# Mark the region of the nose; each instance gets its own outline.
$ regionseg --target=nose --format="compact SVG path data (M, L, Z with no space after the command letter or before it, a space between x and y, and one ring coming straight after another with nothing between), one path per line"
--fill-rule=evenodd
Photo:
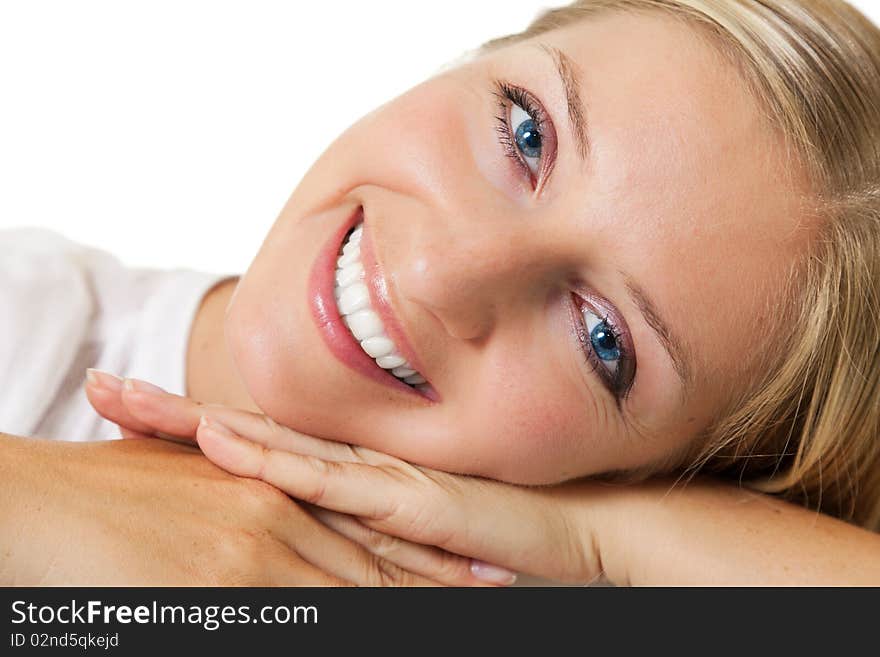
M405 251L399 254L393 276L398 293L406 302L419 305L437 318L450 336L462 340L479 340L490 335L502 315L509 318L525 310L542 289L547 259L543 256L539 238L533 228L502 210L504 204L493 204L491 198L477 204L470 195L470 203L446 204L435 209L424 208L417 218L410 215L411 229Z
M534 223L540 215L518 194L511 193L512 182L505 187L492 180L476 154L494 147L491 125L473 119L481 114L469 104L461 102L460 83L449 88L442 80L419 88L396 101L388 111L371 118L369 134L393 134L396 138L384 140L381 160L370 161L370 177L380 185L371 189L379 216L384 214L386 273L402 302L417 305L435 316L451 336L463 340L479 340L492 332L501 317L512 318L531 307L552 275L554 238Z

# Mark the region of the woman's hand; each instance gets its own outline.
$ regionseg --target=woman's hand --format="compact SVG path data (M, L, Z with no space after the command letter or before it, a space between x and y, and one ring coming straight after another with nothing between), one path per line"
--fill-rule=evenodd
M404 585L435 584L383 561L351 541L322 525L284 494L263 482L231 475L210 463L195 449L162 441L109 441L89 443L68 443L0 435L0 474L3 490L0 506L0 582L15 585Z
M503 585L512 583L515 577L512 573L483 564L473 567L471 560L433 547L411 543L370 529L352 517L324 509L308 507L313 516L323 523L321 535L327 534L328 527L358 544L369 556L378 577L372 584L392 584L401 579L406 584L430 582L458 586ZM124 388L122 380L102 372L90 372L85 392L93 406L106 418L119 424L123 436L130 438L159 437L189 444L194 444L201 414L198 409L216 409L254 419L265 427L276 426L266 417L218 407L203 406L186 398L168 394L147 382L127 381ZM316 443L346 451L348 447L338 443L313 439ZM338 555L327 554L327 563L331 564Z
M359 540L356 532L371 531L377 543L393 554L402 544L404 553L412 544L382 537L390 535L468 555L510 568L564 581L586 583L603 572L612 583L643 585L877 585L880 580L880 535L766 495L710 479L693 480L685 487L660 479L637 484L617 485L586 482L531 489L417 468L384 454L308 437L279 426L266 417L217 406L203 406L134 381L127 390L89 395L95 405L111 410L104 416L149 434L159 430L183 439L195 437L206 455L226 470L271 483L291 494L361 518L363 525L339 524L340 530Z
M92 404L105 417L121 425L125 435L195 440L208 458L228 472L261 480L319 508L313 513L332 528L416 572L426 574L446 570L459 559L450 552L476 558L471 571L491 581L508 584L512 575L486 562L560 581L587 583L601 575L600 559L591 532L576 528L587 526L590 516L581 510L577 526L571 519L572 501L583 499L585 484L547 488L525 488L479 478L453 475L415 466L376 451L310 437L279 425L265 416L220 406L202 405L139 381L126 381L125 387L108 379L102 387L96 381L107 374L92 374L95 383L86 387Z

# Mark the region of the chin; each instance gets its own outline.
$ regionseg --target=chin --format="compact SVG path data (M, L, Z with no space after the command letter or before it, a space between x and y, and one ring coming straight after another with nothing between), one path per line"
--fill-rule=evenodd
M514 484L535 485L553 484L579 475L571 471L571 458L549 457L548 446L555 444L559 452L566 452L566 441L538 440L522 431L491 430L484 420L462 421L461 414L443 404L402 403L393 389L384 390L355 372L341 366L329 352L311 318L307 302L308 268L316 256L304 252L304 246L318 241L278 231L274 240L268 240L237 286L223 318L226 343L241 382L260 411L283 426L316 437L364 446L421 466L448 472L485 477ZM499 439L500 434L512 435L520 450Z
M319 415L324 406L317 402L323 390L316 372L309 374L307 358L296 357L293 353L298 343L308 353L304 340L291 339L295 327L278 321L278 304L260 292L254 275L250 269L241 280L226 311L224 329L227 346L238 375L253 402L262 412L276 421L295 430L314 434L324 423ZM303 386L302 381L309 381L311 385Z

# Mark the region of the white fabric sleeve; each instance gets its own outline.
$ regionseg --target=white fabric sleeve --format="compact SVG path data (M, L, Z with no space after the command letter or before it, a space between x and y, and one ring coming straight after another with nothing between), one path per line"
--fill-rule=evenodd
M89 404L82 389L86 368L93 367L122 376L142 378L177 394L186 393L186 357L192 323L204 294L226 276L186 270L130 269L109 253L73 242L51 231L32 229L0 231L0 389L0 432L72 441L100 440L118 437L118 428L97 415Z
M0 359L0 431L17 435L29 436L53 399L63 377L68 370L87 332L90 314L94 311L92 296L82 270L70 256L77 246L51 231L32 229L20 229L0 232Z

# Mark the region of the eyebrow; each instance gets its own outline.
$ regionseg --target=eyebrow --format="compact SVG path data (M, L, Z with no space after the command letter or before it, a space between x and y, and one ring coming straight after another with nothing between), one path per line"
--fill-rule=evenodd
M644 290L626 273L620 272L624 279L629 296L633 303L637 307L667 353L686 393L693 383L693 369L690 355L683 342L677 338L663 319L655 306ZM588 159L590 151L590 141L588 136L585 106L580 95L580 82L576 63L559 48L545 44L539 44L540 48L552 59L564 89L570 125L575 139L577 153L584 162Z
M590 143L588 138L585 106L580 96L580 83L577 73L578 67L571 58L558 48L545 44L539 44L541 49L550 56L554 63L564 89L570 125L575 139L577 151L583 161L588 159L590 148Z
M632 301L638 308L647 323L654 332L670 358L686 392L691 387L693 371L690 355L683 342L678 339L663 320L656 308L644 291L633 279L623 272L620 272L624 279L627 290Z

